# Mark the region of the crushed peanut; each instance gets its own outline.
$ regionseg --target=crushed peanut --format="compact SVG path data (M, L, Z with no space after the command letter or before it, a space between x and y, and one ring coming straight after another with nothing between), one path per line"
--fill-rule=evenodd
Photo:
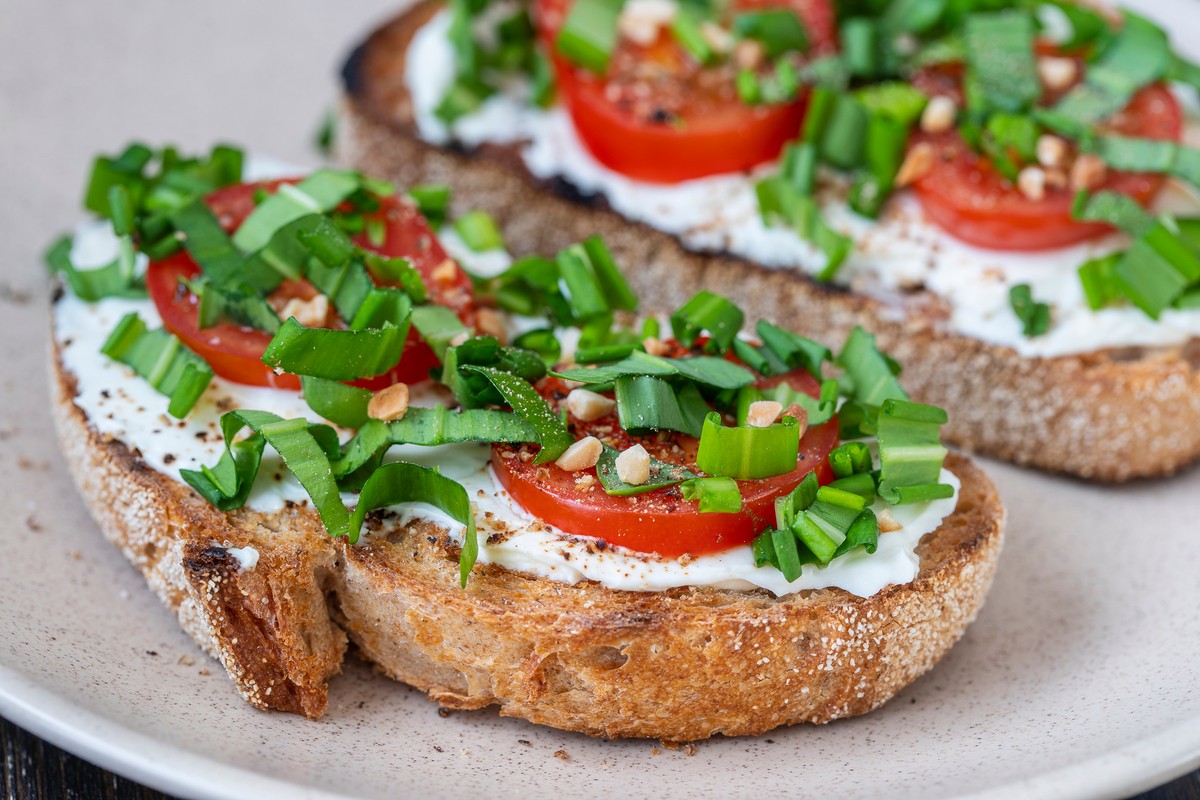
M1067 57L1044 56L1037 59L1037 69L1040 80L1045 87L1052 91L1062 91L1073 85L1078 77L1078 66L1075 60Z
M631 447L620 453L616 460L616 467L618 476L622 481L631 485L642 485L648 481L650 461L648 452L642 445L638 444Z
M616 400L586 389L577 388L570 391L566 399L567 409L571 415L584 422L591 422L602 418L612 413L616 405Z
M476 325L477 331L480 335L491 336L499 340L502 345L507 343L507 331L502 317L496 310L488 308L480 308L476 314Z
M396 383L375 393L369 402L367 411L369 418L384 421L392 421L402 419L408 410L409 402L409 387L403 383Z
M589 436L573 443L554 463L562 469L569 472L575 472L594 467L597 463L603 451L603 445L599 439L593 436Z
M941 133L949 130L953 127L957 113L957 106L953 99L946 96L939 95L931 97L920 117L920 130L929 133Z
M733 51L733 61L740 70L755 70L762 64L766 56L765 48L758 40L744 39L737 42Z
M431 277L435 282L444 283L450 283L456 280L458 272L455 262L447 257L430 272Z
M672 0L629 0L622 9L618 21L618 30L621 36L639 45L650 46L657 40L660 29L671 24L678 11L678 5Z
M898 523L889 509L882 509L877 514L877 521L881 532L886 533L901 530L903 526Z
M751 403L748 408L746 423L752 427L768 427L773 424L783 411L783 407L781 403L771 400L759 400Z
M1070 188L1074 191L1097 189L1107 178L1107 165L1099 156L1090 153L1080 154L1070 169L1069 178Z
M1036 150L1038 163L1045 167L1052 168L1065 166L1069 152L1067 142L1060 137L1050 134L1043 134L1037 139Z
M646 353L656 356L666 356L671 350L670 346L666 343L654 337L648 337L642 341L642 345Z
M920 142L908 151L898 171L895 183L897 187L908 186L927 175L933 168L935 155L933 146L927 142Z
M1024 168L1019 172L1016 184L1019 191L1026 197L1032 200L1041 200L1045 197L1046 179L1045 171L1038 167L1029 166Z
M325 325L329 310L328 297L320 294L307 301L294 297L288 300L279 313L283 320L293 317L301 324L307 327L321 327Z

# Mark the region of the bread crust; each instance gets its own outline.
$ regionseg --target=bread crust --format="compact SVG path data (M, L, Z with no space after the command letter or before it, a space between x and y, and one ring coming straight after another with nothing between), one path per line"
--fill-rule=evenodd
M966 458L951 454L946 464L963 482L957 509L918 546L921 568L916 580L863 599L834 588L775 598L768 593L695 588L643 593L610 590L591 582L568 585L491 566L477 566L465 591L458 585L458 553L444 530L424 521L398 528L377 512L368 521L374 531L355 547L326 536L314 511L298 506L270 515L243 510L221 513L174 478L151 469L127 443L98 433L74 399L77 385L54 348L50 367L57 435L76 483L105 535L119 547L198 643L221 660L241 694L255 706L319 717L326 708L327 681L339 670L348 640L383 672L422 690L443 706L469 710L497 704L501 714L596 736L692 741L716 734L754 734L798 721L818 723L871 711L934 665L976 616L991 582L1003 539L1004 512L992 482ZM258 566L242 571L229 547L258 548Z
M401 185L442 182L455 188L455 209L479 208L489 211L501 225L510 249L517 253L553 252L593 234L603 236L647 307L678 308L699 286L724 294L743 306L749 317L772 319L820 341L839 341L857 324L877 334L879 344L906 367L901 380L914 398L949 409L945 438L963 448L1020 464L1105 482L1171 474L1200 458L1200 340L1173 348L1129 348L1050 358L1026 358L1012 349L948 331L944 306L932 293L917 291L883 300L817 283L800 271L770 269L726 253L697 253L686 250L676 237L621 217L598 198L582 197L561 182L538 181L526 170L515 148L487 145L473 152L430 145L418 136L404 79L405 51L413 35L442 5L426 0L379 28L351 54L343 71L345 90L337 141L339 159L370 174L395 180Z

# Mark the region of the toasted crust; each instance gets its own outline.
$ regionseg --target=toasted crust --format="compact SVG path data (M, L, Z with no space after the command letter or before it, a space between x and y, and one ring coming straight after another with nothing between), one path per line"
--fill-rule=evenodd
M378 29L351 55L343 71L346 91L338 137L340 159L365 171L408 185L434 181L455 187L458 209L481 208L495 215L515 253L552 252L595 233L604 237L647 306L674 309L701 286L734 299L753 317L771 318L820 341L839 341L857 324L877 333L879 344L906 366L902 381L914 398L948 408L951 420L944 430L946 438L963 448L1019 463L1103 482L1171 474L1200 457L1200 341L1176 348L1132 348L1053 358L1025 358L1011 349L946 331L944 308L936 297L920 290L884 301L818 284L798 271L773 270L727 254L703 254L686 251L676 237L621 217L596 198L581 197L564 183L537 181L525 169L515 149L488 145L472 153L429 145L418 137L404 78L406 48L415 32L441 5L426 1Z
M75 481L103 531L139 569L190 635L222 661L241 694L255 706L319 717L325 709L327 680L338 672L348 639L384 672L422 690L441 705L466 710L497 704L502 714L597 736L697 740L716 734L753 734L796 722L823 722L872 710L934 665L976 616L991 581L1003 539L1004 512L993 484L967 458L951 455L946 464L963 482L957 508L918 548L921 568L916 580L863 599L834 588L775 598L768 593L694 588L655 593L613 591L593 583L568 585L491 566L477 566L466 589L459 589L457 551L438 527L422 522L386 529L376 517L376 532L355 547L328 538L313 510L296 507L271 515L217 511L175 479L149 468L126 443L98 433L74 401L77 384L54 352L51 370L56 430ZM260 550L258 566L243 572L228 548L249 546Z

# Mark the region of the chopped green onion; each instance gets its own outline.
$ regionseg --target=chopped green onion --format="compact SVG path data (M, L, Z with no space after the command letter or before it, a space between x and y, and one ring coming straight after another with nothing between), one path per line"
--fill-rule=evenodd
M1034 337L1044 334L1050 327L1050 308L1047 304L1034 300L1030 284L1018 284L1011 287L1009 294L1010 304L1015 314L1022 324L1023 335L1027 337Z
M743 313L734 303L722 296L703 290L697 293L671 316L672 331L676 339L685 347L691 348L703 331L707 330L711 337L704 347L707 353L723 353L727 351L741 329L744 319Z
M1115 285L1115 268L1122 258L1124 253L1117 252L1108 255L1090 259L1079 267L1078 272L1088 306L1092 310L1098 310L1110 304L1121 295Z
M889 399L906 400L908 396L896 379L888 359L876 346L875 337L857 325L847 339L835 362L845 371L853 390L852 398L869 406L879 407Z
M686 468L660 461L651 457L650 461L649 478L645 483L636 485L627 483L620 478L617 469L616 462L620 452L606 445L596 466L596 473L606 493L615 496L632 496L676 485L686 481L696 480L697 476Z
M480 252L503 248L504 244L503 238L495 221L491 215L481 210L475 210L466 213L454 221L454 229L467 247L474 252Z
M822 365L832 357L829 349L820 344L761 319L756 326L756 333L770 351L781 361L793 369L803 368L820 381L822 377Z
M832 487L862 496L867 504L873 503L876 499L877 491L875 480L869 472L860 472L836 479L829 484Z
M513 346L532 351L538 354L547 366L553 366L560 358L562 351L561 345L552 329L546 328L540 328L524 332L513 340Z
M880 58L879 32L876 20L863 17L853 17L843 21L839 30L842 47L842 56L851 76L861 78L874 78L879 72L881 67Z
M439 225L445 220L451 197L451 188L446 185L429 185L412 186L408 191L408 196L415 202L420 213L433 225Z
M873 461L869 448L861 442L849 442L839 446L830 452L828 459L835 477L842 478L861 473L870 473L873 469Z
M701 20L686 8L681 8L676 13L670 24L670 29L673 36L683 49L697 62L702 65L710 64L716 57L716 53L708 42L701 29Z
M467 332L467 328L449 308L437 305L414 307L411 316L412 324L440 361L444 359L444 353L450 342L463 333Z
M709 475L730 477L740 480L758 479L787 473L796 469L800 436L796 421L793 417L783 417L779 422L767 427L726 427L722 425L720 413L712 412L705 417L697 453L697 466Z
M130 367L156 390L169 398L168 413L177 418L183 418L189 413L214 376L211 367L201 358L181 344L179 339L164 329L149 330L135 311L123 317L101 348L101 353Z
M698 383L720 389L736 389L754 382L754 376L747 370L722 358L700 356L681 359L675 359L653 356L639 350L618 362L597 367L573 369L550 373L556 377L588 384L603 384L625 377L649 376L664 377L682 376Z
M1135 240L1114 269L1114 282L1123 295L1152 318L1156 319L1183 294L1186 288L1200 279L1200 252L1181 239L1164 221L1160 221Z
M212 281L221 285L245 279L242 274L245 267L245 259L235 247L202 197L198 197L169 216L176 230L183 234L185 247L192 258Z
M51 273L63 275L74 294L85 302L94 302L109 297L118 297L140 299L147 296L139 278L130 279L130 271L125 264L133 259L132 243L126 237L122 240L121 251L117 258L102 267L91 269L77 269L71 260L72 240L69 236L63 236L54 242L43 257Z
M279 316L263 296L253 287L243 283L223 285L202 278L187 284L198 298L197 324L201 330L214 326L223 319L274 334L282 324Z
M846 533L845 539L835 552L833 557L836 558L857 548L861 547L872 554L877 551L879 532L878 522L875 513L869 508L864 508Z
M266 246L277 231L286 225L310 214L329 212L364 185L362 178L354 173L323 169L315 172L298 184L281 184L277 192L266 199L250 214L232 237L233 244L243 253L253 253Z
M916 502L921 499L952 496L954 488L938 482L943 461L947 451L941 444L939 427L947 421L946 412L940 408L889 398L882 403L878 419L878 434L881 466L878 491L883 498L894 504Z
M738 485L732 478L722 477L710 477L706 478L694 478L686 481L679 486L684 499L698 501L698 509L700 513L738 513L742 510L743 501Z
M570 61L602 77L607 72L609 59L617 41L617 23L623 4L622 0L578 0L571 7L556 38L555 47L558 52Z

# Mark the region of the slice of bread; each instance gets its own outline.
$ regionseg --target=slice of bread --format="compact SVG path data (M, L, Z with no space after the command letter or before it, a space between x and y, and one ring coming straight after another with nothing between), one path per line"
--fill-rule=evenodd
M839 341L857 324L877 334L879 344L906 367L901 381L915 399L947 408L951 416L943 435L960 447L1018 463L1105 482L1173 473L1200 457L1200 340L1174 348L1129 348L1053 358L1026 358L1011 349L947 331L945 303L931 293L918 290L885 301L814 282L801 271L769 269L725 253L706 254L687 251L676 237L621 217L596 198L582 197L565 183L538 181L526 170L516 147L484 146L472 152L430 145L419 138L405 81L405 52L414 33L442 7L426 1L381 27L354 51L344 68L345 92L337 141L340 159L370 174L395 180L401 185L444 182L455 188L457 211L480 207L496 217L514 253L553 252L594 233L603 236L648 307L676 308L701 287L723 294L743 306L749 318L769 318L816 340Z
M413 685L444 706L469 710L495 704L504 715L598 736L697 740L716 734L753 734L796 722L821 722L871 711L934 665L976 616L991 581L1003 540L1004 512L992 482L966 458L951 455L945 464L962 483L956 510L918 546L921 570L915 580L862 599L835 588L775 598L768 593L696 588L646 593L615 591L587 581L573 586L490 566L477 566L465 590L458 584L458 554L443 530L423 521L399 527L377 513L368 523L374 531L354 547L328 537L312 509L294 505L276 514L217 511L177 479L150 468L129 443L99 434L75 400L78 384L54 350L50 367L57 436L79 489L105 535L119 547L200 645L222 661L241 694L255 706L319 717L327 707L327 681L338 672L348 641L386 674ZM251 546L260 551L257 565L245 570L229 548Z

